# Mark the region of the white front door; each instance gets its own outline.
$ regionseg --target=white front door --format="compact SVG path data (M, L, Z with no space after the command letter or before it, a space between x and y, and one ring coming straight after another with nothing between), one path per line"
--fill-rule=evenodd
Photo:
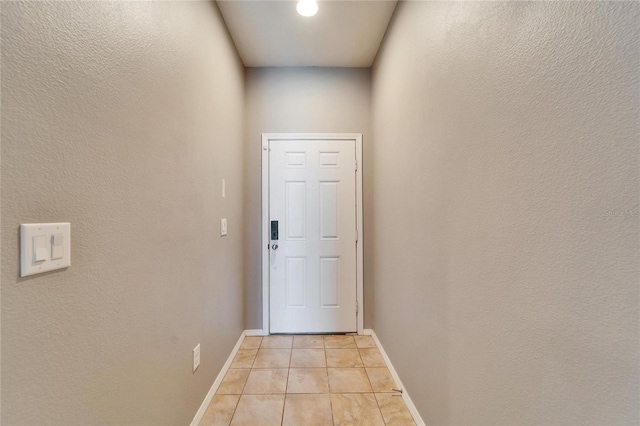
M269 143L269 203L271 242L269 257L270 307L270 333L328 333L357 331L356 250L357 229L356 210L356 141L316 140L276 140ZM278 236L274 235L276 221Z

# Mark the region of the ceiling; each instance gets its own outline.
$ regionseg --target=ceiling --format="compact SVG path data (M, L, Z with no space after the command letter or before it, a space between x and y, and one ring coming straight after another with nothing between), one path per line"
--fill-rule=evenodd
M333 67L368 67L372 65L398 0L360 0L350 1L330 0L318 1L318 13L312 17L302 17L296 11L296 1L286 0L275 1L253 0L217 0L218 5L244 65L250 67L318 66Z

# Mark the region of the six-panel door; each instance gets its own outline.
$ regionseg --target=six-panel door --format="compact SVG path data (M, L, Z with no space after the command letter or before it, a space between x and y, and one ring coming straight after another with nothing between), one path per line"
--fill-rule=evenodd
M270 142L270 221L278 221L279 232L278 241L271 240L270 257L270 333L309 333L356 332L356 320L356 177L355 173L356 149L354 141L289 140Z

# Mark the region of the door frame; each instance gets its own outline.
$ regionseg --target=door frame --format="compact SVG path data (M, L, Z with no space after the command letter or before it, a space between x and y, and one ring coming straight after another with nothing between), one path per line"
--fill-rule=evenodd
M262 219L262 237L261 241L262 265L262 335L269 335L270 325L269 293L270 287L269 247L270 243L269 222L269 200L270 196L269 191L270 161L269 148L271 141L283 141L292 140L301 141L326 140L355 142L356 152L356 164L354 165L356 173L356 225L357 229L356 254L356 287L357 309L356 315L357 325L357 334L362 335L364 327L363 320L364 316L363 297L363 238L362 163L362 134L356 133L262 133L262 209L261 213Z

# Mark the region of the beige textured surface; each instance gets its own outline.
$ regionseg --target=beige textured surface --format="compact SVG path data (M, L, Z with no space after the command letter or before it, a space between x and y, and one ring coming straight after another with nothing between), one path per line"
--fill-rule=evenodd
M253 367L256 368L276 368L287 367L289 364L291 356L291 349L259 349Z
M353 336L332 335L330 336L325 336L325 348L330 349L355 349L356 347L355 341Z
M363 363L359 353L357 349L326 349L326 362L328 367L364 367Z
M358 348L375 348L376 346L375 342L371 336L354 336L355 341Z
M333 426L332 413L330 396L327 394L294 395L290 394L286 396L282 426L298 426L302 425L309 426Z
M398 388L392 377L390 372L387 367L376 368L372 368L366 367L366 372L374 392L393 392L393 390Z
M247 336L249 337L245 337L241 345L241 349L256 349L260 347L263 339L263 337L251 336Z
M293 342L293 349L297 348L308 349L310 348L315 349L324 349L324 340L323 336L295 336Z
M377 404L374 394L332 394L331 399L333 414L334 426L358 425L375 426L383 426L384 422Z
M251 371L250 369L229 369L225 375L217 391L218 394L226 395L233 394L242 394L249 375Z
M281 369L252 369L243 391L244 394L266 394L285 393L287 386L288 369L285 368Z
M374 67L372 121L374 130L375 330L426 424L639 424L639 216L639 149L640 4L636 2L413 2L400 2Z
M362 360L365 367L381 367L385 366L385 362L380 352L377 348L362 348L358 350Z
M370 392L373 392L368 377L364 368L328 368L328 372L330 391L332 393Z
M386 426L411 426L416 425L402 398L402 395L398 393L376 393L375 396Z
M215 421L224 424L240 422L254 426L263 424L278 425L296 425L303 426L334 424L349 425L368 425L382 424L383 416L389 424L410 426L414 423L401 395L389 389L395 387L389 369L352 367L342 368L301 368L293 366L300 361L293 355L288 366L278 369L261 369L254 366L250 369L229 370L229 380L225 379L206 411L205 418L211 423ZM355 343L354 337L349 336L294 336L293 342L299 345L318 346L318 342L330 342ZM319 352L323 358L330 353L350 353L359 358L358 353L363 350L379 350L373 340L359 339L366 344L372 343L377 347L358 349L292 349L301 356L312 354L314 359ZM373 392L384 392L398 397L394 399L385 398L383 393ZM278 396L285 396L283 413ZM242 395L237 409L233 411L238 401L238 388ZM270 398L245 398L257 395L274 397Z
M234 369L239 368L251 368L252 366L258 351L258 349L240 349L237 353L230 367L230 368Z
M328 374L326 368L290 368L287 387L287 393L302 393L306 394L315 393L328 393L329 389L328 384Z
M293 349L291 356L291 367L325 367L327 366L325 353L325 349Z
M241 395L215 395L205 413L198 426L229 426Z
M277 426L281 424L284 406L285 394L277 395L242 395L231 423L232 426Z
M263 338L260 348L270 348L272 349L277 348L288 348L288 349L292 348L293 336L284 336L272 335L270 336L266 336Z
M189 424L244 327L242 291L243 69L214 3L207 2L2 2L2 177L2 416L2 425ZM71 221L72 257L70 269L19 279L19 223ZM201 343L201 365L194 374L191 370L192 348ZM229 218L229 236L219 239L219 217ZM226 178L227 198L220 198L221 178Z
M246 93L245 180L245 239L246 255L245 324L248 329L262 328L261 225L261 133L363 133L364 229L364 316L364 326L369 328L373 327L373 285L369 278L372 267L370 245L373 241L371 183L373 174L372 161L372 142L369 131L370 95L370 70L362 68L247 68L246 73Z

